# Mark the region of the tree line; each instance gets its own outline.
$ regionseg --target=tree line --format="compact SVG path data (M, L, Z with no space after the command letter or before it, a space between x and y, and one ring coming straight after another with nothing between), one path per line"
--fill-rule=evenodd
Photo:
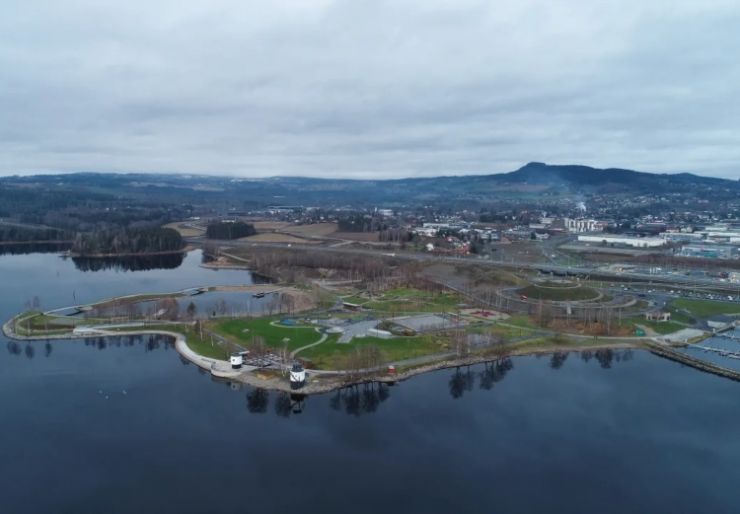
M76 254L87 256L119 254L137 254L181 251L185 245L181 236L174 228L124 228L105 230L82 234L77 234L73 242L71 251Z
M376 232L388 229L387 224L383 222L382 218L360 213L355 213L338 219L338 230L341 232Z
M239 221L231 223L232 222L218 222L209 223L207 227L206 234L207 238L211 239L230 240L251 236L257 234L255 227L251 224Z
M72 233L64 230L53 228L29 228L12 225L0 225L0 242L16 242L20 243L50 241L70 241L73 237Z

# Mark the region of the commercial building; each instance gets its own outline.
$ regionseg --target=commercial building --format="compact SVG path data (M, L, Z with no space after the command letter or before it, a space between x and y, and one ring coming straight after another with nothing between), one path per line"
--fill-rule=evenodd
M603 231L605 223L597 220L581 218L577 219L569 218L564 218L564 223L565 227L568 232L574 232L578 233L585 232Z
M578 236L578 241L583 243L613 245L627 246L635 248L656 248L664 246L666 242L663 238L637 237L620 235L602 234L585 234Z

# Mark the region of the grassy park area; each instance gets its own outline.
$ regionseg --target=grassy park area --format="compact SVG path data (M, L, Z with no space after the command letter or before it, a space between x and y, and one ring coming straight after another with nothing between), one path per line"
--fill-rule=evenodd
M286 347L291 352L318 342L295 355L318 369L350 369L360 354L368 355L375 351L374 362L383 363L396 362L431 355L444 355L452 351L456 344L470 344L467 350L475 353L521 345L550 347L559 342L561 346L571 346L567 336L557 341L547 338L548 329L540 329L532 316L524 314L514 314L503 320L493 321L465 316L464 299L460 294L450 291L432 291L408 287L396 287L378 294L355 290L340 297L344 301L362 306L359 310L333 310L337 295L327 291L326 305L311 312L310 317L323 319L334 318L337 325L365 322L373 319L380 321L396 316L431 313L463 314L464 334L451 330L420 333L416 335L394 336L387 339L358 335L347 343L339 343L340 335L326 333L324 328L307 322L300 316L277 315L273 316L202 319L194 326L192 321L166 325L161 328L183 334L190 349L205 357L227 360L230 352L239 347L250 349L255 352L280 350ZM101 323L112 323L113 319L74 318L62 316L48 316L38 312L29 312L20 317L19 332L28 335L56 335L69 334L76 325L93 325ZM557 287L539 287L538 290L564 292L568 298L594 296L597 292L593 288L561 284ZM684 326L679 322L650 323L636 317L627 321L644 326L662 334L678 330ZM488 339L472 338L468 342L456 337L473 335L492 336ZM122 326L111 330L124 332L132 328Z
M531 299L553 301L576 301L593 300L599 298L599 292L590 287L575 285L565 285L554 283L546 283L544 284L532 284L518 290L519 293L526 296Z
M726 302L707 300L700 300L681 298L671 301L671 306L677 309L687 311L693 316L701 318L708 318L716 315L729 314L740 314L740 304L732 302Z
M213 322L209 323L208 327L216 333L245 345L250 343L255 336L262 337L266 345L275 348L282 348L285 339L287 339L288 347L291 351L319 340L321 336L312 325L303 325L287 326L279 324L281 317L274 317L250 318L239 318Z
M334 337L318 345L301 352L298 356L303 359L310 361L314 367L325 369L341 369L346 358L347 354L363 346L375 346L382 352L385 362L392 362L447 351L448 347L445 338L432 335L425 335L412 337L400 337L388 339L383 339L371 337L355 338L350 343L337 343Z
M454 311L463 301L459 294L448 292L433 292L410 288L397 288L386 291L363 304L357 300L365 308L380 312L404 313L415 312L429 312Z

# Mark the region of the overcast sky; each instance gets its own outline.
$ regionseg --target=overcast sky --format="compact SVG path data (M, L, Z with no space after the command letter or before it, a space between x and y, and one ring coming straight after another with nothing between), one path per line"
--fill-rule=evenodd
M686 171L740 179L740 3L736 0L485 0L269 0L150 0L144 1L6 0L0 7L0 175L82 170L210 173L246 176L295 175L370 178L511 171L531 160L634 168L646 171Z

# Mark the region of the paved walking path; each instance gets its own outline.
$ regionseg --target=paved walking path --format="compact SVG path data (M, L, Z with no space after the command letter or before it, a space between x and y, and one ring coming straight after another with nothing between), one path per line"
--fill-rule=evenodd
M328 338L328 334L324 333L323 333L320 339L317 341L313 343L306 345L295 350L290 353L290 357L293 358L300 352L302 351L318 345L322 343Z

